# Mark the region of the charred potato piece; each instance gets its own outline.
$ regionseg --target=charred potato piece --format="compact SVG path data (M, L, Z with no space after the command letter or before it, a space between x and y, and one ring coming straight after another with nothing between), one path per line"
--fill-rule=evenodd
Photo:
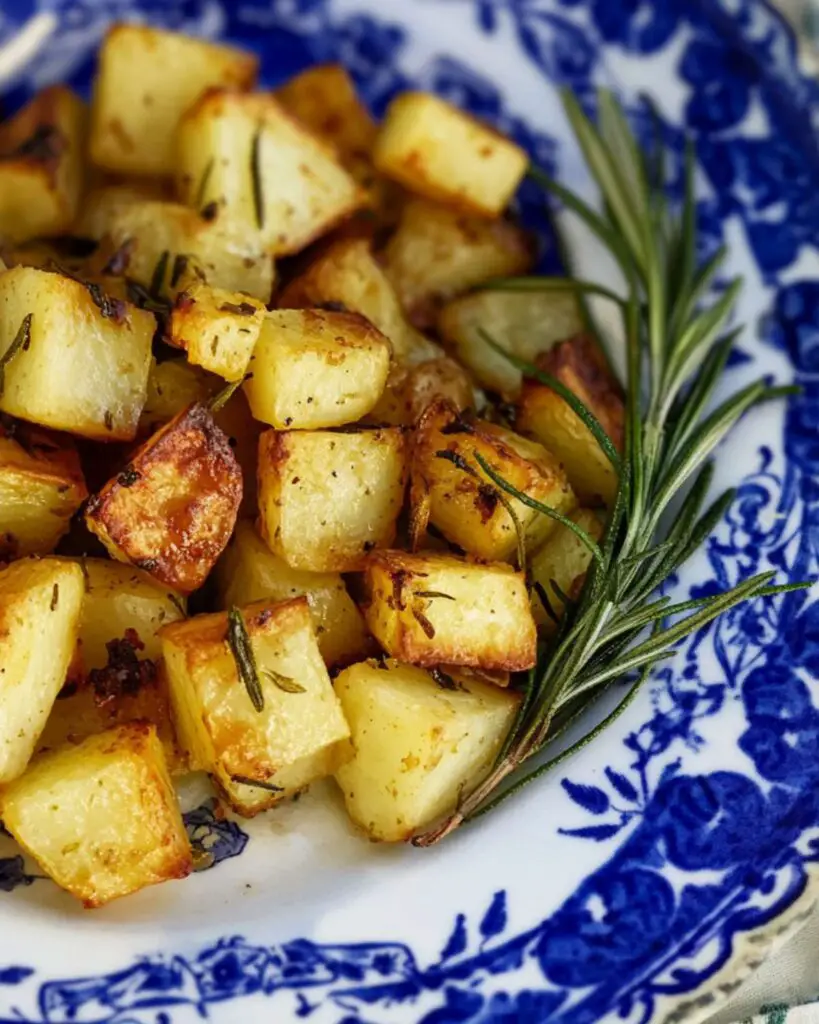
M176 141L180 118L196 100L210 89L221 87L239 89L251 88L256 80L258 61L255 56L242 50L136 24L117 24L110 29L101 47L92 108L90 155L95 164L106 169L146 175L172 175L177 167Z
M0 559L8 560L31 554L46 554L51 552L68 529L70 520L87 496L86 485L76 449L70 439L60 435L53 435L19 421L0 419Z
M52 86L39 93L18 113L0 126L0 233L4 238L19 241L45 235L52 236L68 233L75 219L83 184L83 155L86 118L84 104L72 91L62 86Z
M204 282L195 282L177 297L170 321L170 342L186 351L189 361L231 382L241 380L245 374L264 321L265 305L249 296L212 287Z
M156 728L145 723L130 723L87 738L78 745L70 744L37 757L24 776L5 789L0 802L4 823L16 840L56 883L91 908L159 882L186 877L193 868L191 850Z
M351 432L279 432L271 430L261 436L259 458L260 532L270 548L293 568L319 572L350 572L362 568L369 552L378 547L387 547L393 542L406 484L408 455L406 437L400 428L362 429Z
M350 727L355 756L334 775L342 790L349 815L372 839L391 842L403 841L444 814L453 811L461 798L473 790L493 764L518 709L520 695L475 680L458 681L438 672L437 678L420 668L391 661L358 663L341 672L334 685Z
M251 375L244 387L254 417L279 429L315 429L339 426L359 420L373 408L383 391L390 368L391 349L389 341L368 321L358 314L320 310L276 310L266 316L250 366Z
M618 485L617 472L589 430L563 399L547 386L533 380L526 380L521 394L517 427L535 437L562 461L571 484L583 504L612 504ZM596 343L586 335L578 335L558 345L538 360L538 367L558 379L592 411L618 451L623 448L624 408L621 388L609 369L602 353Z
M403 661L423 666L446 664L469 666L489 670L521 671L532 667L536 659L536 627L532 616L524 577L505 563L475 564L452 555L428 554L408 554L399 550L372 553L365 571L367 601L364 612L370 630L388 654Z
M108 441L133 439L145 399L155 321L153 314L107 296L69 277L32 268L15 267L0 275L0 358L18 341L19 349L5 367L0 410L40 424L93 439Z
M555 521L499 489L477 462L478 455L500 476L519 491L562 514L568 512L576 502L562 466L544 447L494 424L461 418L456 410L439 400L431 405L423 415L416 432L412 464L412 504L417 518L414 524L416 545L421 539L428 519L447 539L467 552L488 560L511 560L515 555L521 530L526 549L534 549L546 539L555 527Z
M195 404L162 428L137 451L125 469L89 501L85 515L86 526L98 536L114 559L136 565L164 584L185 594L201 587L232 534L242 496L242 473L227 439L205 407Z
M546 543L531 557L530 572L534 585L532 608L538 626L546 633L553 633L566 609L561 593L573 601L579 597L593 556L590 550L574 532L562 524L558 524ZM569 517L596 542L600 541L604 531L604 526L600 518L592 510L578 509Z
M28 763L55 699L63 684L75 650L84 589L83 576L79 566L63 559L21 560L0 571L0 642L2 646L0 665L0 783L8 782L21 774Z
M458 363L446 356L419 363L411 367L395 367L380 399L364 422L411 426L415 425L425 409L433 402L439 399L444 400L460 412L475 408L475 392L468 375Z
M163 648L170 679L171 695L182 744L190 751L195 761L211 772L236 811L249 817L300 791L312 781L334 772L349 755L349 730L317 645L308 600L302 597L280 603L258 602L239 611L257 669L260 703L254 704L240 675L229 637L228 613L201 615L167 627L162 632Z

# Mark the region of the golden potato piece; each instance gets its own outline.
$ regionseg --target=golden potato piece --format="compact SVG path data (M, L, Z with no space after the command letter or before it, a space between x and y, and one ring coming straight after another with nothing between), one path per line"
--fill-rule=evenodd
M364 421L379 424L414 426L426 408L436 400L444 400L459 412L473 409L475 404L475 392L468 374L455 360L443 356L410 366L394 367L380 399Z
M532 266L533 249L529 239L523 231L507 220L488 220L427 199L413 198L404 204L400 220L383 253L386 272L395 288L404 310L411 322L421 329L434 326L438 309L444 300L464 292L493 278L523 274Z
M588 547L566 526L559 524L546 542L532 557L530 563L530 573L534 583L534 592L532 596L532 610L539 628L550 634L556 631L557 625L555 618L560 619L566 611L561 592L574 601L579 597L593 556ZM578 509L569 517L579 526L587 532L595 542L599 542L604 532L604 525L599 516L589 509Z
M328 666L347 664L370 653L371 645L363 618L348 592L341 576L337 573L314 573L293 569L282 559L272 553L249 521L240 521L232 539L216 568L215 575L220 604L224 608L247 605L260 600L281 601L300 596L307 598L313 618L319 648Z
M64 560L47 558L42 560L28 559L15 562L0 571L0 742L0 783L11 781L23 772L31 756L55 699L63 684L75 649L84 588L82 572L78 565Z
M370 630L388 654L403 661L423 666L460 665L492 670L520 671L533 667L536 659L536 626L530 610L525 578L505 563L476 564L451 555L429 554L408 554L399 550L372 553L364 573L368 597L364 612Z
M365 195L338 160L333 149L312 135L281 106L270 93L242 94L211 90L186 114L180 125L178 140L178 160L175 174L178 193L186 203L200 209L212 202L268 252L278 255L297 252L364 204Z
M422 539L427 517L447 539L467 552L488 560L512 560L519 542L518 525L523 536L526 549L534 549L548 537L555 527L555 521L501 490L477 462L478 455L501 477L520 492L563 514L569 511L576 503L562 466L544 447L494 424L460 417L455 409L440 400L431 405L423 415L416 431L412 465L412 504L416 510L422 508L425 512L415 524L416 543Z
M374 407L384 388L390 368L391 348L389 340L360 314L310 309L272 311L265 319L250 365L251 377L243 386L254 417L279 429L316 429L340 426L357 421Z
M293 568L319 572L347 572L362 568L368 553L378 547L388 547L393 541L406 487L408 454L405 434L400 428L360 429L349 432L315 431L265 432L260 440L259 473L260 532L270 548Z
M589 430L561 397L545 385L533 380L526 380L521 394L517 426L540 441L562 461L571 484L583 504L612 504L618 485L617 473ZM578 335L558 345L537 361L538 367L558 379L592 411L618 451L623 449L624 407L621 388L612 375L597 344L586 335Z
M355 756L334 775L342 790L349 815L372 839L391 842L406 840L418 830L455 809L460 799L473 790L491 768L519 707L519 695L475 680L457 681L444 673L436 673L437 679L421 668L389 661L383 664L370 661L353 665L336 677L335 688L350 727Z
M70 439L44 431L23 422L0 417L0 560L9 560L26 555L51 553L68 529L70 519L87 496L86 485L76 449Z
M378 170L416 193L489 216L496 216L505 208L525 173L529 157L519 146L445 101L429 93L405 92L392 101L375 144L374 161Z
M399 362L415 363L442 355L441 349L408 324L392 284L372 255L369 241L361 238L345 238L333 243L284 289L278 300L279 308L323 307L362 314L392 342L394 355Z
M242 496L242 474L225 434L217 427L209 411L202 405L193 405L163 427L136 452L127 466L88 502L85 517L86 526L99 537L113 558L136 565L164 584L185 594L201 587L232 534Z
M204 282L195 282L177 296L169 327L171 343L186 350L189 361L229 381L240 381L244 376L264 322L266 309L263 303L247 295L215 288Z
M28 267L15 267L0 275L0 356L7 352L28 325L27 337L4 368L4 386L0 395L0 410L40 424L98 440L133 440L145 398L155 323L153 314L107 296L71 278Z
M256 79L258 60L254 55L238 49L136 24L117 24L110 29L102 44L93 98L90 155L96 165L110 170L149 175L171 175L177 168L176 143L179 121L192 104L208 90L219 87L242 89L252 88Z
M79 214L75 224L75 233L80 237L100 241L109 233L111 226L120 210L149 201L167 201L172 199L164 179L145 178L131 180L124 183L113 183L109 181L98 182L88 189L81 201Z
M0 800L4 823L13 836L55 882L91 909L155 883L185 877L192 871L192 855L156 728L145 723L130 723L87 738L78 745L70 744L37 757L24 776L5 789Z
M482 333L488 334L495 342L520 359L532 363L556 344L582 331L584 324L575 293L567 289L563 291L535 292L513 291L483 291L455 299L444 306L438 318L438 329L443 342L472 373L480 385L511 400L518 398L522 382L521 372L487 343Z
M83 183L83 156L86 117L83 103L72 91L62 86L52 86L39 93L14 117L0 125L0 233L4 238L19 241L45 235L53 236L69 232L76 216Z
M349 730L317 645L308 600L302 597L280 603L258 602L237 612L244 624L260 687L257 704L240 676L230 639L228 613L202 615L165 627L161 636L169 675L173 705L182 743L191 753L196 763L211 771L235 811L250 817L303 789L308 783L334 772L349 755Z

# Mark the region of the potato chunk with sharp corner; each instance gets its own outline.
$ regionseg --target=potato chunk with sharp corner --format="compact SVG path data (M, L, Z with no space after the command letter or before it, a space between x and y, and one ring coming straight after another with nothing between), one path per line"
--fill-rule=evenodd
M15 838L54 881L91 909L155 883L186 877L192 869L192 854L156 728L145 723L130 723L87 738L78 745L70 744L38 756L23 776L4 790L0 803L4 823Z
M76 449L70 439L6 417L0 419L0 559L9 560L31 554L49 554L68 529L70 520L87 496L85 481Z
M466 561L452 555L426 554L411 555L400 551L384 551L371 554L365 572L367 599L364 614L371 631L388 654L401 660L424 666L443 664L461 665L491 670L524 670L533 666L536 658L536 627L532 616L524 577L505 563L482 564Z
M353 431L267 432L261 436L259 458L259 498L261 534L272 551L294 568L317 572L352 571L362 568L370 551L393 543L406 485L408 456L406 436L400 428L360 429Z
M383 391L390 369L391 347L386 337L365 318L353 313L308 309L273 311L266 316L250 365L250 377L244 386L253 416L279 429L315 429L339 426L356 421L371 411Z
M95 164L110 170L149 175L171 175L176 169L176 139L180 118L197 99L210 89L220 87L242 89L252 87L256 78L258 61L255 55L235 48L137 24L117 24L110 29L101 47L92 108L90 155Z
M338 160L334 151L295 120L269 93L242 94L213 90L189 110L179 125L176 177L178 193L191 206L217 202L221 212L259 241L265 250L277 255L299 251L364 204L366 196Z
M558 524L549 539L531 558L530 571L534 584L534 592L532 596L532 609L539 628L548 633L553 633L566 609L561 593L573 601L578 598L593 557L591 550L577 535L564 525ZM604 524L596 513L588 509L578 509L569 517L596 542L600 541L604 531Z
M39 93L19 112L0 126L0 235L7 239L21 241L39 236L54 236L69 232L76 216L83 183L83 155L86 117L84 105L72 91L62 86L52 86Z
M55 273L22 266L13 268L0 275L0 357L10 349L29 316L28 338L5 366L0 410L40 424L98 440L131 440L135 436L139 415L145 400L155 322L153 314L117 300L112 305L77 280Z
M177 296L169 325L171 343L185 350L189 361L229 381L241 380L246 371L264 321L265 305L251 296L212 287L204 282L194 282Z
M383 663L368 661L348 667L336 679L335 688L351 730L354 755L334 776L343 792L348 814L372 839L395 842L408 839L415 832L456 808L459 799L473 790L489 770L511 726L519 705L519 695L476 680L455 679L441 672L436 679L422 668L390 661Z
M392 101L380 130L374 149L374 162L378 170L419 194L490 216L498 215L508 203L526 171L528 158L524 150L507 138L436 96L421 92L405 92Z
M535 549L554 529L555 521L501 490L477 462L478 455L501 477L520 492L564 514L577 503L562 466L543 446L492 423L462 417L447 403L439 400L427 408L416 431L412 463L412 499L414 508L424 508L427 512L414 523L417 543L421 540L426 518L449 540L465 551L487 560L508 560L514 557L519 543L518 528L523 536L525 547Z
M240 612L255 663L261 691L261 711L257 709L238 671L228 632L227 612L199 616L165 627L161 633L176 720L182 743L197 762L211 772L236 811L249 817L277 803L337 769L350 754L348 727L317 645L309 603L304 596L276 604L264 600L246 607Z
M69 561L48 558L20 560L0 571L0 764L0 782L8 782L22 773L31 756L55 699L63 684L75 650L84 589L83 576L79 566Z
M565 401L549 387L534 380L526 380L521 394L517 424L521 430L534 436L562 461L570 482L583 503L594 505L602 502L610 505L614 499L618 484L618 473L591 432ZM558 379L591 410L618 451L623 451L624 407L621 388L609 369L597 344L587 335L579 335L558 345L537 361L538 367Z
M415 197L404 204L399 225L382 252L386 271L395 288L404 310L412 323L421 328L434 326L438 308L444 300L494 278L522 274L531 266L533 257L532 245L524 232L507 220L488 220L430 200Z
M242 473L225 434L217 427L209 411L202 405L193 405L163 427L136 452L127 466L88 502L85 517L87 527L100 538L113 558L138 566L169 587L186 594L202 585L232 534L242 496Z
M405 316L392 284L373 256L368 240L358 238L346 238L333 243L284 289L278 300L279 308L328 307L359 313L376 326L392 343L394 355L399 362L414 363L441 356L441 349L410 325Z
M319 648L327 665L347 664L370 653L371 645L363 618L349 594L341 576L336 573L314 573L293 569L282 559L272 553L250 522L241 520L214 573L221 607L242 606L261 600L281 601L300 596L306 596L313 617Z
M582 331L584 327L581 310L574 292L567 289L562 291L533 292L521 291L481 291L452 300L441 310L438 320L438 329L444 343L474 375L480 385L509 399L519 396L522 380L521 372L488 344L482 332L519 359L532 363L556 344Z

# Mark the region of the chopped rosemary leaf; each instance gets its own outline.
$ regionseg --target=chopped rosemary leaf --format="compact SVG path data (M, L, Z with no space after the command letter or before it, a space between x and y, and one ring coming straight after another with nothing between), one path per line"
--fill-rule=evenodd
M156 300L161 297L165 281L170 255L169 250L163 250L158 259L152 275L150 285L148 290L150 297Z
M262 127L258 126L252 138L250 158L250 169L256 225L261 230L264 225L264 207L263 188L260 163L261 155L261 143Z
M239 677L247 690L251 702L256 712L261 712L264 708L264 697L250 640L241 612L235 605L228 610L228 626L226 636L226 641L235 661Z
M236 381L231 382L213 396L209 402L208 407L212 413L220 411L227 403L242 384L249 378L248 374Z
M184 254L177 254L174 258L170 280L170 287L174 288L179 282L187 269L189 261L189 257Z
M185 608L180 599L175 593L168 592L167 597L177 610L182 618L186 618L187 614Z
M272 792L283 792L284 788L275 785L266 781L252 779L244 775L232 774L230 776L231 781L238 784L250 786L266 790Z
M5 385L5 369L19 353L29 350L31 339L31 327L33 314L29 313L24 318L12 342L0 358L0 397L3 393Z
M283 675L271 669L267 669L262 672L267 680L273 683L277 688L288 694L297 694L306 692L305 688L300 684L291 678Z
M452 601L457 600L451 595L440 591L430 590L419 590L413 592L414 596L429 599L436 599L434 598L446 599Z
M434 626L421 609L414 603L411 610L413 616L419 624L425 634L430 639L434 639L436 632Z
M214 159L212 156L208 162L200 179L197 189L195 200L193 205L198 210L202 208L210 179L214 166Z
M58 606L59 598L59 584L55 583L53 586L52 595L50 605L50 610L55 611Z

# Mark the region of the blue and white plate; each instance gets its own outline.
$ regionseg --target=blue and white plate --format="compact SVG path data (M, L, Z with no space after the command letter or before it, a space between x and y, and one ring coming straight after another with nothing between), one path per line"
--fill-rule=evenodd
M354 835L329 788L250 823L217 820L202 794L186 793L189 832L209 868L184 881L151 889L98 911L84 912L7 846L0 849L0 1021L94 1024L190 1024L202 1020L248 1024L302 1020L335 1024L430 1024L679 1020L705 1015L819 896L819 605L802 592L742 607L692 639L608 733L503 808L431 851L375 846ZM681 594L705 594L772 566L784 581L817 575L819 556L819 87L798 72L791 32L763 0L187 0L0 0L0 88L12 105L56 79L87 89L95 50L110 20L133 17L194 34L229 39L260 51L264 81L274 84L315 61L341 60L376 111L408 85L436 91L516 136L540 163L581 190L588 181L557 102L556 85L569 85L581 96L606 83L633 105L644 91L657 98L673 145L686 125L698 138L703 253L727 242L731 271L747 279L739 314L746 326L725 383L732 388L763 372L802 384L802 396L750 415L717 457L718 484L739 486L738 501L676 586ZM568 228L582 275L599 274L594 246ZM543 226L542 196L530 184L520 196L525 216Z

